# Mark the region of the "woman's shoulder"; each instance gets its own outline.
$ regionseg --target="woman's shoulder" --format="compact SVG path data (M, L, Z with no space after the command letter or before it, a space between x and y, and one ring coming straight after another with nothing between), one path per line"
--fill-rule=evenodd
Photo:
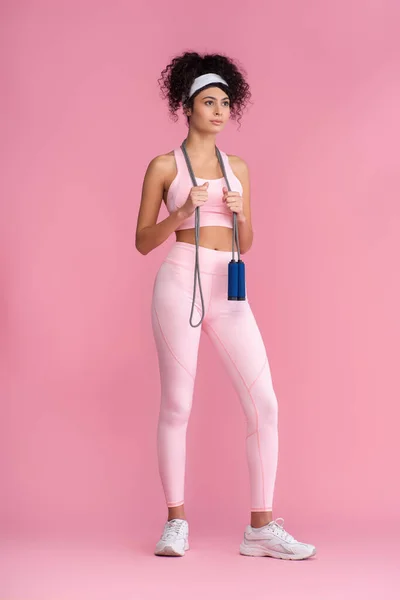
M236 176L237 175L240 178L241 175L243 177L248 176L248 166L245 160L242 158L236 155L226 154L227 157L230 165Z
M148 170L155 171L166 174L172 169L174 168L175 162L174 154L174 150L163 154L157 155L151 159L148 165Z
M230 154L226 154L227 158L228 157L231 164L235 164L239 166L247 166L247 164L245 160L243 158L236 155Z

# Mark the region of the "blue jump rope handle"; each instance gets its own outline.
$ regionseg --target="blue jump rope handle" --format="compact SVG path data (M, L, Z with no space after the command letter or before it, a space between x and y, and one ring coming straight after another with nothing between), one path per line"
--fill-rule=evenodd
M242 301L246 299L245 272L245 265L242 260L236 261L232 259L228 265L228 300Z
M245 264L242 260L238 260L237 264L238 272L238 289L237 300L242 301L246 299L245 273Z
M228 265L228 300L238 300L238 262L232 259Z

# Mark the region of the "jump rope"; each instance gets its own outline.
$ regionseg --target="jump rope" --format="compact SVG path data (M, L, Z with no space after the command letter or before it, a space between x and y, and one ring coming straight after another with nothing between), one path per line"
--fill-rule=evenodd
M246 298L245 273L245 265L240 256L240 250L237 220L237 214L233 212L232 245L232 258L228 265L228 289L227 294L228 300L235 301L244 301ZM205 313L205 308L200 275L199 252L200 226L200 207L196 207L195 212L195 259L194 278L193 295L191 311L189 322L192 327L198 327L202 323ZM202 311L200 320L197 324L193 324L193 314L194 310L197 286L198 281L201 303L201 307ZM197 183L186 148L186 138L181 146L193 185L197 187ZM219 149L216 146L216 153L228 190L231 191L230 185L228 180L224 163ZM235 258L235 243L236 245L238 259Z

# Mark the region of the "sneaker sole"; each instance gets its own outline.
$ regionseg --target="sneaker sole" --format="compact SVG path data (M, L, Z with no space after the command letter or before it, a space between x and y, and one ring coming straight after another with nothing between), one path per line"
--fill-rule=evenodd
M180 557L184 556L185 552L186 551L190 549L189 544L187 541L183 552L182 553L178 551L171 546L166 546L160 549L155 551L155 555L160 556L167 556Z
M286 560L303 560L312 557L317 553L315 548L310 554L304 555L294 555L284 554L277 552L271 551L267 551L263 546L259 545L252 545L250 546L242 543L240 546L240 554L245 556L260 557L269 557L281 559Z

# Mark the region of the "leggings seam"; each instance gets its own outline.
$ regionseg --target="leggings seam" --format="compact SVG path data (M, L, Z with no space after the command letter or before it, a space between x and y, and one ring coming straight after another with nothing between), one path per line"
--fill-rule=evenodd
M256 431L253 433L257 433L257 437L259 457L260 462L261 466L262 484L263 490L263 503L265 506L265 492L264 471L260 445L259 426L259 416L258 411L249 387L247 385L236 364L230 355L228 351L215 331L208 322L208 325L224 349L227 355L236 369L239 375L242 380L247 391L249 395L253 405L256 417Z
M266 357L263 366L259 373L251 385L249 387L249 391L253 387L260 377L267 363L267 355Z
M267 364L267 358L266 356L264 363L264 364L259 374L255 379L249 388L250 391L252 387L253 387L258 380L262 374ZM258 429L253 432L247 435L246 439L247 439L253 435L258 431Z
M168 342L161 326L160 320L157 311L155 307L154 308L154 312L156 316L160 331L167 347L173 357L176 361L188 374L194 381L194 377L188 370L179 360L175 355L168 343Z

